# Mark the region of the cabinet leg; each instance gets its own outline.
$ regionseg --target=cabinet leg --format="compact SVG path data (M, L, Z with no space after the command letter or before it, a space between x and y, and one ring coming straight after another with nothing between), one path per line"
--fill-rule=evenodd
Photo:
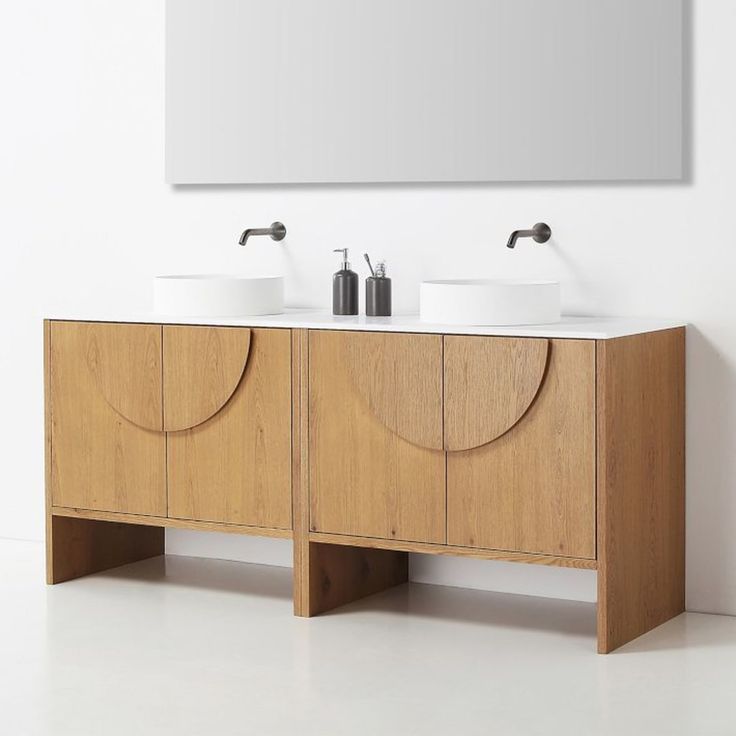
M598 652L608 653L685 611L685 330L681 328L599 342L597 349L598 383Z
M408 553L308 542L301 542L302 549L295 552L294 584L294 615L306 617L313 616L408 581Z
M49 516L46 541L47 549L47 584L55 584L93 573L164 554L164 528L55 516Z
M603 570L599 568L598 575L597 631L598 653L607 654L675 617L685 611L684 590L680 577L672 579L668 571L662 571L661 576L651 579L649 583L642 579L632 581L619 571Z

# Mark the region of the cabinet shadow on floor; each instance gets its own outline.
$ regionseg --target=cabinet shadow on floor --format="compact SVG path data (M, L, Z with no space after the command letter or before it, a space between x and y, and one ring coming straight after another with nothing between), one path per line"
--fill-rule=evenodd
M223 593L280 599L291 602L292 596L292 570L288 568L216 559L211 559L173 555L156 557L97 573L93 577L115 579L202 590L209 590Z
M408 582L321 614L318 619L335 616L395 614L444 621L451 626L459 622L495 629L542 631L567 637L594 641L596 636L596 604L590 603ZM97 573L87 578L145 583L229 594L282 600L289 607L292 597L292 570L288 568L215 559L168 555L156 557ZM736 648L736 618L686 613L673 619L618 649L611 657L690 648L731 647Z
M551 631L565 635L596 638L596 604L589 603L475 590L418 583L408 583L365 598L322 615L346 615L359 612L400 613L420 617L445 620L449 623L460 621L481 626Z
M374 595L335 610L332 615L371 612L401 613L419 617L445 620L449 623L460 621L485 627L505 628L512 630L539 630L571 637L596 639L596 603L590 603L415 583L410 583ZM713 616L694 613L683 613L617 649L608 656L620 656L698 648L723 647L725 643L736 650L736 618L725 616L714 620Z

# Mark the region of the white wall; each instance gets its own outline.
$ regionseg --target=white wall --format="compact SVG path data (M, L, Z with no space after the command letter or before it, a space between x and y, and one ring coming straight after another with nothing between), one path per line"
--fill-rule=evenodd
M693 172L686 183L670 185L521 185L169 188L163 182L163 0L25 0L0 5L0 308L4 328L0 344L0 449L0 536L41 539L43 511L41 316L49 303L147 305L150 275L161 271L240 271L262 258L272 262L288 275L291 304L327 306L335 260L330 249L346 245L390 260L398 310L416 308L418 281L429 276L475 274L544 276L562 279L567 312L686 317L692 324L688 346L688 604L691 609L736 614L736 288L736 229L731 225L736 164L736 101L734 94L736 4L731 0L695 0L692 20L694 63L687 85L692 94ZM261 242L240 250L235 239L244 226L267 224L278 218L290 228L286 247ZM551 248L522 242L513 253L503 246L510 229L542 220L550 222L556 234ZM519 590L549 592L552 571L528 567L518 571ZM572 597L591 589L588 579L554 580L553 590ZM428 562L415 574L446 581L447 562ZM464 582L484 584L474 571L455 561ZM505 569L499 584L509 586Z

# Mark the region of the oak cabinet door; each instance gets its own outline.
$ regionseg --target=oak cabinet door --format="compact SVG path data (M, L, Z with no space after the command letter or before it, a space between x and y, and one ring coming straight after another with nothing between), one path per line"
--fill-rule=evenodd
M291 339L289 330L209 327L163 326L164 379L164 423L168 440L168 513L169 517L284 529L291 528Z
M148 515L166 515L166 446L162 426L161 327L154 325L126 325L95 323L52 322L50 328L51 481L52 503L57 506Z
M445 340L445 445L448 451L447 480L448 543L454 545L595 559L595 341L447 336Z
M445 543L446 534L445 457L442 447L442 337L429 335L311 331L309 337L309 416L310 524L313 531L400 540Z

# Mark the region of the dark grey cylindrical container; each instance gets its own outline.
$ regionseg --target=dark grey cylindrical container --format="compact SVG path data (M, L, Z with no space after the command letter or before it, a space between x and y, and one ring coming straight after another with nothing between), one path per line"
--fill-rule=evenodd
M348 248L344 248L333 251L342 253L342 260L341 269L333 275L333 315L357 315L359 312L358 304L359 300L359 281L358 274L350 269L350 264L348 258Z
M392 312L391 291L391 279L386 277L370 277L366 279L366 316L391 316Z
M349 270L342 270L335 273L333 277L333 315L357 315L359 311L359 278L357 273Z

